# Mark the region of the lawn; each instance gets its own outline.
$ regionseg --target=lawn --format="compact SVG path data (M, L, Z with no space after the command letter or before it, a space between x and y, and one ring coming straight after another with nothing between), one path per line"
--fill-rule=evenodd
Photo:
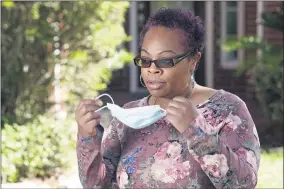
M258 174L258 183L256 188L267 188L265 189L272 188L283 188L283 152L275 152L271 153L263 152L261 158L260 166Z

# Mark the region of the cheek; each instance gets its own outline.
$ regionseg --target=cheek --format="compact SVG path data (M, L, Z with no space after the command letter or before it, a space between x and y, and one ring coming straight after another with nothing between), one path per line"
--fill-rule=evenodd
M147 74L147 69L143 68L140 69L141 73L142 76L146 76Z
M167 78L168 83L172 86L171 87L175 88L181 86L183 86L188 83L188 80L189 76L187 72L185 72L185 69L179 70L181 69L174 69L176 70L172 70L168 72L165 72L165 75Z

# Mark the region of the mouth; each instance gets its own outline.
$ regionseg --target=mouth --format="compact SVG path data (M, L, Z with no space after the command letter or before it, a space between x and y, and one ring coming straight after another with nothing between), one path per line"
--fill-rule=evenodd
M163 88L166 84L166 82L159 80L150 80L146 81L146 83L147 88L149 88L151 90L157 90Z

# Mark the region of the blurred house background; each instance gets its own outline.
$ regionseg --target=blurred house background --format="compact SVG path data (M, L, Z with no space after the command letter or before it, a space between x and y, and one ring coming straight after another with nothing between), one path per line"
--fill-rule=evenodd
M283 67L283 37L284 3L279 1L114 1L1 1L1 124L2 134L1 157L2 167L1 182L2 188L80 188L75 148L76 144L77 125L74 118L75 110L80 100L84 98L92 98L100 93L110 93L116 104L121 105L148 95L146 90L139 82L140 70L134 66L132 59L139 51L139 34L149 15L161 7L186 8L203 19L206 31L205 49L195 76L196 81L202 85L231 92L242 98L247 104L257 127L263 151L259 173L259 182L256 188L283 188ZM102 123L106 128L111 118L106 108ZM248 65L241 74L235 74L243 69L241 65Z
M205 50L199 64L198 70L195 75L195 79L199 84L218 89L223 89L237 95L246 102L259 131L262 132L266 129L265 125L269 124L265 118L264 113L260 107L255 94L255 88L251 82L250 75L239 77L235 76L236 67L247 57L253 55L257 56L256 50L246 50L242 49L232 52L225 52L222 48L222 42L231 37L253 36L257 36L261 39L283 46L283 33L270 29L265 28L259 24L262 12L271 12L280 7L281 1L181 1L177 2L173 1L142 1L138 2L131 2L130 6L127 12L125 26L128 35L132 36L132 41L125 46L134 54L138 53L139 47L138 43L139 39L139 34L149 15L156 10L161 7L185 8L190 10L197 16L201 17L204 22L206 30L206 35ZM113 96L117 104L122 105L130 100L135 100L147 94L145 88L141 85L139 80L140 74L140 70L132 63L122 69L113 72L113 76L107 92Z

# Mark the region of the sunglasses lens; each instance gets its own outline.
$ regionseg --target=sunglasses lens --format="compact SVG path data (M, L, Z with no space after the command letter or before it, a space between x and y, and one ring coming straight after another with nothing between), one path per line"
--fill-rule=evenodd
M140 58L136 58L135 60L134 58L134 62L136 66L140 67L145 68L149 67L151 63L150 60L148 60Z
M174 66L174 62L173 59L162 59L155 61L156 66L160 68L169 68ZM134 61L135 65L139 67L146 68L150 67L151 63L151 60L140 58L135 58Z
M174 64L173 59L162 59L157 61L157 66L161 68L169 68L174 66Z

